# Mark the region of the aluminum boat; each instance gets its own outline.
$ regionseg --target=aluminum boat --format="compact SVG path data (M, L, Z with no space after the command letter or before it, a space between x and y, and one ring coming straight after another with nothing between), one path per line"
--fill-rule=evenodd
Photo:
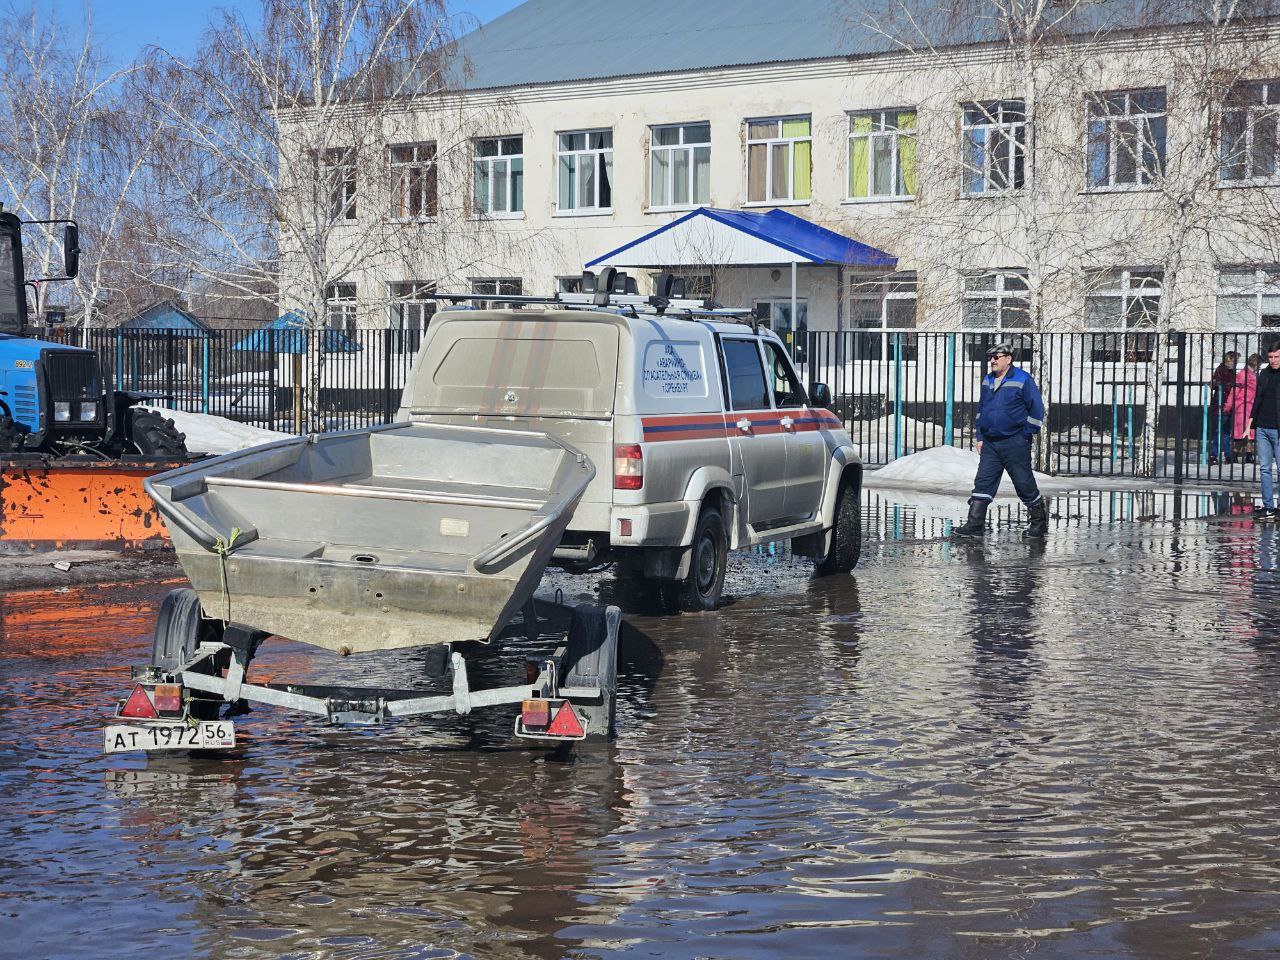
M586 456L547 434L469 425L404 423L361 430L288 439L206 460L149 478L144 484L166 521L181 564L197 593L207 616L345 653L495 638L532 594L596 468Z

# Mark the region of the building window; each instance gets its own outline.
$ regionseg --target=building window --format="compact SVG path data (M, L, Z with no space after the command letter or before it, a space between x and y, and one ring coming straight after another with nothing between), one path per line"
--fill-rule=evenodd
M689 207L709 203L710 191L710 123L656 126L651 128L650 155L650 207L654 209Z
M963 104L964 193L977 194L1020 189L1024 186L1026 138L1025 103L1019 99Z
M748 203L760 203L810 200L811 193L812 160L811 120L809 116L753 120L747 120L748 155L747 159Z
M1091 94L1088 99L1088 173L1090 187L1102 189L1150 185L1163 172L1166 148L1166 93L1163 87L1143 90Z
M356 285L349 283L330 284L326 292L326 303L327 307L326 324L329 329L352 333L356 328Z
M852 274L848 286L848 316L855 335L852 339L852 360L878 360L895 355L895 349L900 347L904 360L916 360L918 355L917 337L913 334L897 335L896 331L915 329L917 322L917 277L915 272ZM836 362L843 362L843 357L838 357Z
M1233 267L1220 269L1216 310L1216 329L1225 332L1251 332L1261 328L1280 327L1280 265L1269 265L1261 267Z
M327 212L331 221L342 220L355 220L357 216L357 177L356 150L352 148L335 148L322 151L318 154L319 178L327 199Z
M1157 323L1162 285L1162 271L1157 269L1130 269L1126 268L1093 272L1088 278L1085 306L1085 325L1087 330L1109 332L1092 334L1088 348L1092 362L1146 362L1152 359L1155 343L1154 329Z
M566 294L579 294L583 293L583 279L580 274L572 276L562 276L556 278L556 285L557 293Z
M401 221L419 221L437 216L437 172L435 143L419 143L390 147L390 157L392 188L392 218Z
M965 336L964 351L970 362L986 363L986 349L1012 331L1025 331L1031 326L1030 315L1029 287L1026 270L1013 269L968 272L964 276L964 298L962 314L962 326L967 330L987 331L982 334ZM1030 358L1030 339L1022 337L1009 337L1015 349L1015 359L1023 363Z
M715 286L713 274L705 272L698 272L686 269L673 269L662 272L671 273L684 282L684 298L696 300L713 300L715 295ZM655 287L658 279L663 273L655 273L650 275Z
M503 278L471 278L472 294L499 296L522 296L522 278L516 277L507 277ZM508 306L501 303L477 300L471 303L477 309L501 309Z
M558 137L558 210L562 212L598 212L612 210L613 135L612 130L601 130L561 133Z
M1233 88L1224 106L1220 147L1220 178L1223 183L1255 183L1275 181L1280 173L1277 164L1277 144L1280 122L1280 79L1238 85Z
M852 199L887 198L912 198L915 192L916 110L881 110L877 111L850 113L849 118L849 174L848 197Z
M792 319L791 300L787 298L774 300L756 300L755 305L755 315L760 323L772 329L786 345L790 354L797 364L805 364L807 355L807 299L798 297L796 304L796 320Z
M473 168L473 200L475 213L496 217L519 215L523 212L523 137L507 137L476 140Z
M437 302L433 299L436 289L434 284L421 281L406 281L390 283L389 326L392 332L391 343L393 351L404 353L417 352L421 337L437 309Z

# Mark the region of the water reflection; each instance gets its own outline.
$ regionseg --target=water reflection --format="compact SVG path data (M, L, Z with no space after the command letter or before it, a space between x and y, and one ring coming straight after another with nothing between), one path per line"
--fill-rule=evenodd
M998 956L1187 958L1276 954L1280 884L1280 798L1274 786L1280 763L1280 660L1274 648L1280 533L1217 499L1207 519L1085 524L1064 517L1043 546L1023 542L1014 523L975 545L919 538L919 515L902 516L902 538L870 543L854 576L819 578L787 555L734 557L732 604L718 613L660 618L637 603L622 634L618 741L583 751L531 749L512 741L510 714L444 717L374 729L342 729L264 709L242 719L246 749L225 759L99 757L96 728L129 663L144 659L160 586L4 598L0 631L0 928L30 956L277 958L526 957L656 955L685 957ZM418 654L339 659L299 644L265 647L259 669L276 677L417 682L424 668ZM625 588L607 578L562 582L572 596L617 598ZM504 677L530 650L514 649L477 664L476 676ZM1140 516L1160 502L1129 500Z

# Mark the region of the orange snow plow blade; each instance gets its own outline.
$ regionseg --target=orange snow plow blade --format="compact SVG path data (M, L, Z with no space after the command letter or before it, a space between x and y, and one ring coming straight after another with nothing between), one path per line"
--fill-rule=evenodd
M159 513L141 485L144 478L188 462L147 458L102 461L61 458L15 457L0 461L0 554L59 549L143 549L168 546L169 539Z

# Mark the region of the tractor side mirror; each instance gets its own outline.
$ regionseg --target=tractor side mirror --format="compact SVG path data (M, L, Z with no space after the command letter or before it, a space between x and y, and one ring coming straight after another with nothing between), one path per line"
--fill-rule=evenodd
M64 273L68 279L78 276L80 252L78 224L71 222L64 227Z
M820 383L814 383L810 392L811 396L812 405L819 408L830 408L832 404L832 399L831 392L827 384L818 382Z

